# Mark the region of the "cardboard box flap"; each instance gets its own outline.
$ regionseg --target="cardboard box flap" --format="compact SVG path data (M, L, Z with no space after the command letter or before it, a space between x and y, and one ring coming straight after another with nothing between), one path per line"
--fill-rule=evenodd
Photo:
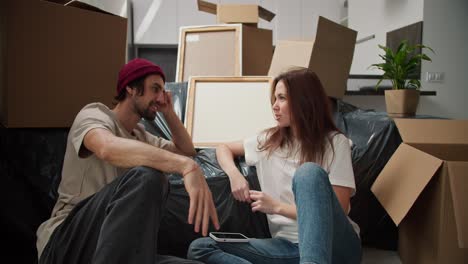
M271 20L275 17L275 13L272 12L260 6L259 7L259 17L267 21L271 22Z
M64 5L69 2L71 1L69 0L44 0L44 1L57 3L58 4Z
M453 120L431 119L394 119L396 125L402 138L403 142L414 144L468 144L468 120Z
M199 0L197 0L197 4L199 12L200 11L202 11L216 15L217 13L217 4L212 3L210 2Z
M218 14L218 6L217 4L206 1L201 0L197 0L197 2L198 10L201 11L216 15ZM270 22L275 16L275 13L272 12L268 10L261 6L255 5L258 10L257 11L257 16L265 20ZM231 6L233 7L244 6L252 6L254 5L242 4L222 4L223 8L224 6L226 10ZM241 21L232 21L235 22L243 22Z
M423 190L443 163L443 161L435 157L421 151L409 145L403 143L397 149L375 181L371 188L371 190L390 216L396 225L399 225Z
M448 165L449 176L450 186L454 211L458 240L458 244L460 248L468 248L468 212L467 208L468 202L468 196L466 193L466 188L468 185L468 162L449 162Z
M436 144L426 143L424 144L406 143L418 149L434 156L442 160L449 161L468 161L468 145L454 144Z
M310 41L279 41L276 46L268 74L270 76L275 77L281 73L286 71L292 68L298 67L302 67L306 68L309 64L314 42Z
M348 28L333 22L323 17L319 17L316 36L314 46L311 57L309 68L317 73L329 97L342 98L345 93L348 79L353 57L357 34L357 32Z

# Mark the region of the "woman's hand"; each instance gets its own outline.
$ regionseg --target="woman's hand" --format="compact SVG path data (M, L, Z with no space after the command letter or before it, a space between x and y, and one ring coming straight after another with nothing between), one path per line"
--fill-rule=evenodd
M248 182L245 180L244 176L239 174L238 176L233 177L229 177L231 188L232 193L235 199L242 202L246 202L250 203L251 201L249 191L250 191Z
M264 213L267 214L278 214L281 205L280 202L274 199L269 195L263 192L262 192L251 190L250 193L250 199L254 201L255 202L251 203L252 211L255 212L259 211Z

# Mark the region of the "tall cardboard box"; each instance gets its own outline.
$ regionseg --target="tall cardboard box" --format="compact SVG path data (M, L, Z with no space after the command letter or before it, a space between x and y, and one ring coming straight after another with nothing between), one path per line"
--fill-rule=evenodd
M399 240L398 251L403 263L419 264L468 263L468 194L467 190L468 184L468 120L394 119L403 141L377 178L372 187L372 191L398 227L399 231Z
M197 0L198 10L213 14L217 16L217 23L223 24L224 23L242 23L254 26L258 25L259 17L267 21L271 21L275 17L274 13L258 5L250 4L217 4L206 1Z
M329 97L342 98L345 93L355 47L357 32L353 30L338 24L323 17L319 17L317 30L314 41L281 41L276 45L270 68L268 72L268 76L276 76L281 73L295 67L302 67L309 68L315 72L319 77L323 86Z
M176 81L181 82L189 81L190 76L263 76L267 74L273 53L272 38L272 31L267 29L262 29L241 24L224 24L222 25L186 27L181 27L178 51L178 57L176 75Z
M99 101L111 106L116 87L118 72L125 62L126 46L127 19L107 13L77 1L77 6L66 6L48 1L34 0L1 0L0 5L0 118L2 125L10 128L25 127L69 127L80 109L88 103Z

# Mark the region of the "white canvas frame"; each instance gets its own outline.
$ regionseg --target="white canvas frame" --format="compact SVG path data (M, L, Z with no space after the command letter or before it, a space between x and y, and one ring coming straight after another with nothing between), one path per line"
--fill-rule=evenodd
M241 140L247 137L253 136L265 129L276 125L272 112L270 100L272 77L192 77L189 83L185 122L187 130L197 148L202 148L215 147L220 143Z

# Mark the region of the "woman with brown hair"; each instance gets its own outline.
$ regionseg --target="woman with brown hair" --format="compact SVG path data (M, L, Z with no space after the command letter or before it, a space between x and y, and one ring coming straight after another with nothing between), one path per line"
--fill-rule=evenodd
M355 192L355 185L349 140L339 132L333 121L327 96L316 74L307 69L295 69L279 75L273 82L271 98L272 108L277 125L264 131L258 135L244 140L220 145L216 151L219 164L229 177L234 198L242 202L249 202L254 213L258 211L267 214L272 239L251 239L246 243L233 243L217 242L209 238L202 238L192 241L187 257L209 263L360 263L361 251L359 228L347 215L350 209L350 198ZM249 165L255 166L262 191L250 190L248 183L233 162L235 156L244 156Z

